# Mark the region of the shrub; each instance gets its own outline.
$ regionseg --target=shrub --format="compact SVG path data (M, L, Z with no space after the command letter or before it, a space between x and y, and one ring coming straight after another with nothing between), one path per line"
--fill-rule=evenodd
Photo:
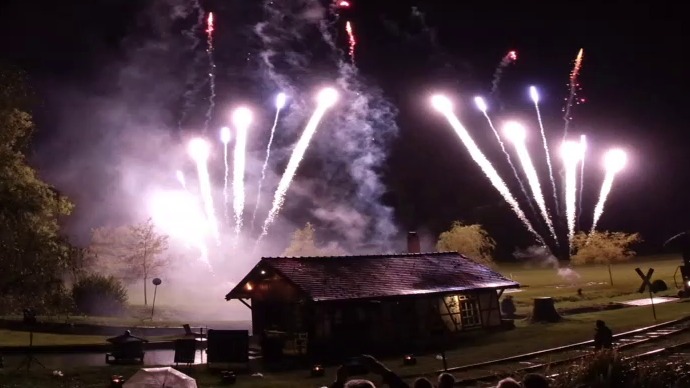
M652 282L651 287L652 287L652 291L656 293L657 292L667 291L668 287L666 283L661 279L657 279Z
M675 388L690 386L690 365L680 360L675 361L663 358L659 359L635 360L625 359L614 351L605 351L586 358L570 367L564 372L559 374L555 379L552 386L556 388L576 387L603 388L621 387L632 388L655 388L670 387Z
M73 287L72 292L74 303L79 313L88 315L109 316L115 316L120 315L123 311L127 302L127 293L125 288L120 281L112 276L107 277L99 274L93 274L81 278Z

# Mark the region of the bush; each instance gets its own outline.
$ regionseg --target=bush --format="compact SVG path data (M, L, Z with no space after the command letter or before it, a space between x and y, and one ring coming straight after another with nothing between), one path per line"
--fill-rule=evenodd
M73 286L72 295L77 312L88 315L109 316L116 316L122 314L128 299L126 290L120 281L112 276L105 276L97 274L92 274L82 278Z
M651 285L652 291L653 292L658 292L667 291L668 287L666 283L662 280L658 279L653 281Z
M634 388L655 388L670 387L675 388L690 386L690 365L680 360L675 361L662 358L649 360L626 360L614 351L604 351L596 354L592 357L587 357L580 362L571 366L564 372L559 374L555 379L552 386L556 388L576 387L599 388L613 388L617 387Z

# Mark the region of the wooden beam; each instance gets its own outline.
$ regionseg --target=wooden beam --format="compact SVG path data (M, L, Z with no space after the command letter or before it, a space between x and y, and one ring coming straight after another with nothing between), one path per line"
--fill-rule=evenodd
M251 310L252 310L252 306L243 300L244 299L238 298L240 299L236 299L238 300L247 307Z

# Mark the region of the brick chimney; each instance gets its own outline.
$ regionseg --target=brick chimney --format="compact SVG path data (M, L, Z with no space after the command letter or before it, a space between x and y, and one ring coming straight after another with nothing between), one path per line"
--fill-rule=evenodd
M418 236L416 232L414 231L410 231L412 232L408 232L407 239L407 252L410 253L421 253L420 241Z

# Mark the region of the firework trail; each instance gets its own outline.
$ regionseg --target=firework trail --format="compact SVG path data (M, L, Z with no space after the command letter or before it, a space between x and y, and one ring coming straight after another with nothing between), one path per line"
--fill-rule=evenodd
M584 188L584 175L585 161L587 145L586 139L586 135L582 134L580 138L581 154L579 181L578 208L577 206L578 212L578 229L580 229L580 222L582 211L582 200Z
M229 223L228 200L228 177L229 173L228 154L228 144L231 137L231 133L229 127L222 127L220 134L221 141L223 145L224 167L224 185L223 189L224 207L224 214L226 223Z
M177 170L176 173L176 177L178 181L185 190L187 189L185 176L181 170Z
M570 141L563 142L562 153L565 170L565 201L567 222L568 230L569 246L572 251L572 244L575 231L576 211L577 187L577 165L582 154L581 146L578 142Z
M348 35L349 43L349 53L348 53L351 60L352 64L355 64L355 55L356 39L353 30L352 25L350 21L346 21L346 31Z
M519 185L521 191L527 200L527 203L533 213L536 212L530 200L530 197L527 192L523 182L518 173L516 168L513 163L509 153L508 153L502 140L498 132L489 116L487 112L488 108L486 103L483 98L478 96L474 100L477 107L483 114L495 136L499 144L501 149L505 156L512 170L513 174Z
M338 98L338 94L336 90L331 88L326 88L321 91L317 98L317 107L306 126L294 149L284 173L275 192L273 203L268 215L264 222L262 233L257 240L256 245L268 234L268 229L281 209L284 202L286 194L302 159L320 122L327 110L335 104Z
M513 50L514 51L510 51L504 56L494 72L491 91L491 95L494 96L496 93L504 70L511 64L517 60L517 52Z
M279 116L281 109L285 106L286 100L286 95L282 92L277 95L276 100L276 113L273 125L270 132L270 135L266 150L266 156L262 167L260 180L258 186L257 197L252 217L251 226L253 230L257 211L260 202L261 194L262 184L265 178L265 174L270 156L270 151L275 132L278 122Z
M208 143L203 139L199 138L195 138L190 141L189 146L189 152L196 164L201 194L207 219L212 232L218 243L220 243L220 239L213 201L211 186L207 163L209 155L210 147Z
M246 155L247 130L253 118L252 112L248 108L242 107L235 110L233 114L232 121L236 128L236 132L233 169L233 207L235 215L236 224L234 231L238 237L242 227L245 200L244 175L245 175Z
M474 161L478 164L486 176L523 223L530 233L532 233L541 245L546 246L544 240L534 228L520 207L517 201L511 193L509 189L491 163L481 151L467 131L452 110L452 103L446 96L437 95L432 97L432 106L444 115L459 137L469 152Z
M582 64L583 56L583 49L581 48L578 53L575 60L574 66L570 74L569 81L569 95L566 101L566 104L564 108L564 114L563 118L565 122L564 129L563 140L565 140L568 134L569 125L572 119L571 114L571 110L576 97L577 91L579 87L579 81L578 79Z
M607 152L604 159L605 162L606 172L600 193L599 199L594 211L594 216L593 223L590 234L595 231L599 220L603 213L605 203L610 192L616 175L624 168L627 161L627 156L624 151L618 149L614 149Z
M535 86L530 86L529 90L531 99L534 103L541 135L543 146L545 152L549 175L550 182L552 190L555 207L556 211L556 215L559 215L560 210L559 209L558 195L556 187L550 153L547 140L545 135L545 131L543 123L540 112L539 103L539 96L538 91Z
M214 16L212 12L209 12L207 20L207 27L206 31L207 35L207 52L209 67L209 85L210 89L209 104L206 114L206 119L204 125L204 134L207 130L212 117L213 110L215 106L215 67L216 67L213 55L214 49L213 43L214 21Z
M504 132L509 139L513 142L515 149L528 180L532 193L550 232L553 239L558 243L552 221L547 210L542 190L537 173L525 143L526 136L526 132L524 127L518 123L514 122L508 122L504 128Z

